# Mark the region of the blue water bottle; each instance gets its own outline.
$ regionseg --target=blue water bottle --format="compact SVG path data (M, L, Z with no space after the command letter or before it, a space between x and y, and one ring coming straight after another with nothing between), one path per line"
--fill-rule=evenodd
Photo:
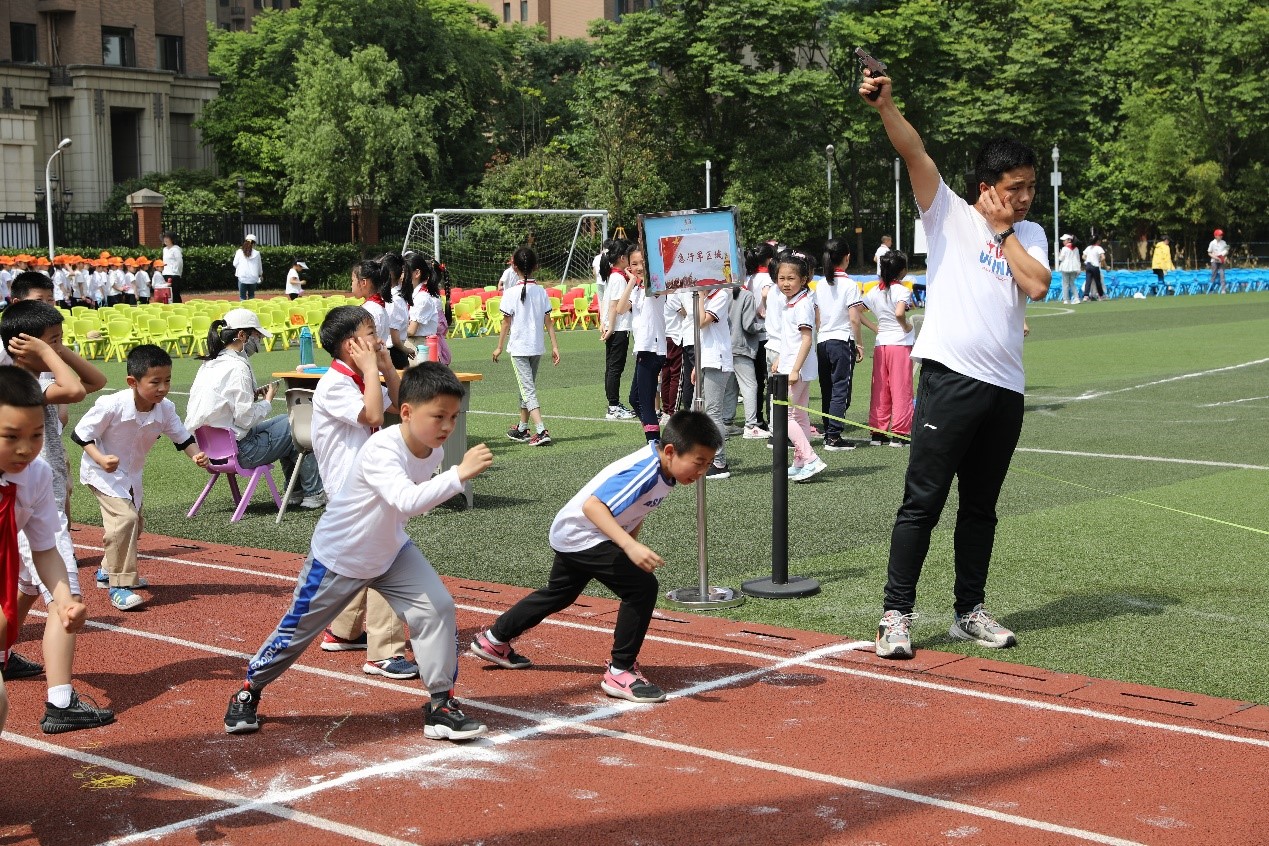
M300 366L310 365L314 365L314 344L312 332L309 327L306 325L301 327L299 336Z

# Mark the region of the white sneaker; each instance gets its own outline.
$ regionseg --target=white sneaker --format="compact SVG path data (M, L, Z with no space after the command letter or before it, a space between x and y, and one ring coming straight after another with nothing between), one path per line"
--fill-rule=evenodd
M327 503L327 499L324 493L315 495L305 496L298 504L301 509L311 510L321 508Z
M802 465L793 464L788 469L788 477L791 479L795 478L799 474L800 474L803 468Z
M607 420L625 420L634 418L635 416L633 412L621 405L609 406L605 418Z
M742 439L752 439L759 440L766 439L771 433L755 425L753 426L745 426Z
M804 482L827 469L828 465L821 459L817 457L810 463L803 466L798 474L792 477L792 481L797 482Z
M879 623L875 644L875 654L882 658L909 659L913 656L910 634L910 623L918 617L915 613L904 614L896 610L890 610L885 612Z
M949 635L955 639L971 641L985 648L1004 648L1016 645L1017 641L1016 635L997 621L979 604L970 612L956 618L949 630Z

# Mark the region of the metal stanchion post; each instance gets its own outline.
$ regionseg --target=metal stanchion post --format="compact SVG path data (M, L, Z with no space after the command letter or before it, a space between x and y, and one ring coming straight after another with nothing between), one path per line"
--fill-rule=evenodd
M706 480L702 477L696 481L697 521L698 584L694 587L677 588L666 593L666 599L672 605L683 610L711 610L737 606L745 603L745 596L730 587L709 586L707 554ZM700 411L704 409L701 366L700 309L701 290L692 290L692 321L694 326L695 360L695 383L693 410Z
M786 404L773 404L770 419L773 444L772 477L772 574L770 578L751 580L743 583L741 589L744 594L762 598L795 598L815 595L821 590L817 580L802 576L788 576L788 377L785 373L769 376L773 398Z

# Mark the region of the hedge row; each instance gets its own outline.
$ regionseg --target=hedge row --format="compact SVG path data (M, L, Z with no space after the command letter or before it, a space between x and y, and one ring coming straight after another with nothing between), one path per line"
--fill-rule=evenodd
M318 289L347 289L349 285L349 270L354 263L365 256L378 255L391 249L400 250L399 245L377 247L354 244L324 244L307 246L257 246L262 258L264 274L260 290L283 291L285 278L293 260L297 259L306 263L309 269L302 273L307 287ZM181 291L196 292L235 290L237 286L231 263L237 246L225 245L205 247L183 247L184 263ZM162 248L116 247L109 250L111 254L125 258L144 256L151 259L161 258ZM97 248L62 249L58 252L95 256L101 251Z

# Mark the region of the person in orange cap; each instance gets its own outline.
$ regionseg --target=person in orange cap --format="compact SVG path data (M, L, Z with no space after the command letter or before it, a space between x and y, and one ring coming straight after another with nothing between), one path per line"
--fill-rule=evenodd
M153 294L153 301L157 303L170 303L172 299L172 288L171 283L163 272L166 263L161 259L157 259L152 262L151 283Z
M4 255L0 255L0 300L6 303L9 299L11 282L14 275L13 269L14 259L10 256Z
M135 295L139 304L148 304L151 299L151 288L152 280L148 268L150 261L147 257L142 256L135 259L134 285Z
M121 257L113 256L108 259L110 269L108 275L107 304L112 305L129 302L129 298L132 294L131 283L128 278L127 264Z
M52 261L53 269L50 275L53 285L53 296L55 304L65 308L69 308L70 275L67 270L67 255L56 255Z

